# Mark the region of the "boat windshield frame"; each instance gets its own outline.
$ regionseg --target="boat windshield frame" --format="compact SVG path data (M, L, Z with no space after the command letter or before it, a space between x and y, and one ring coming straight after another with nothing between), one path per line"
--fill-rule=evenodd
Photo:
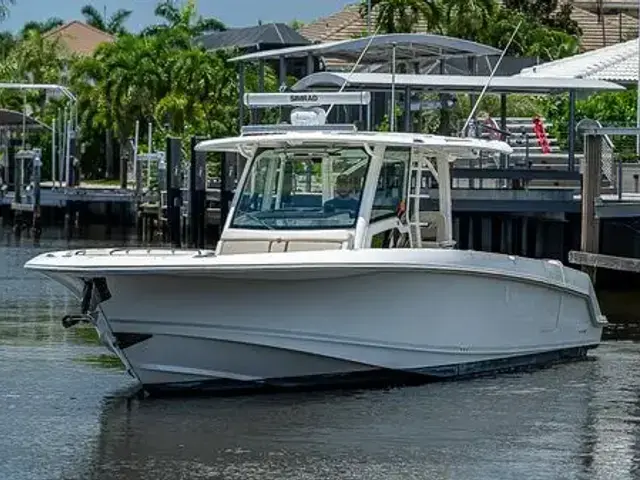
M273 231L346 230L355 229L363 208L363 198L367 188L367 181L374 157L365 145L343 144L306 144L293 147L284 145L259 148L251 158L228 225L230 229L244 230ZM306 191L300 191L299 182L301 175L306 176ZM271 191L271 201L265 201L266 191ZM303 174L299 171L302 165L305 170ZM341 166L336 175L335 166ZM321 201L315 206L316 200ZM320 183L318 192L318 179Z

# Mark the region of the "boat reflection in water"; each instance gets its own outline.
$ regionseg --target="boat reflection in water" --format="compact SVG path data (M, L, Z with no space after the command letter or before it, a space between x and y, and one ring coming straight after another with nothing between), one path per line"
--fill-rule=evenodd
M451 382L401 389L301 394L260 395L222 398L132 400L114 399L104 410L93 480L127 479L212 478L239 479L262 478L348 478L387 479L399 474L403 478L460 479L566 478L579 479L607 478L624 479L638 478L635 459L640 452L638 424L640 381L635 373L640 367L640 348L634 344L605 344L596 353L597 361L586 361L522 375L509 375L465 382Z

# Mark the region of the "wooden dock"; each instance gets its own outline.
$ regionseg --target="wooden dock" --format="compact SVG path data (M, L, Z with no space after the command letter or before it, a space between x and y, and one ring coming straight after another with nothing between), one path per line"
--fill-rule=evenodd
M602 268L612 270L640 273L640 258L635 258L623 257L580 251L569 251L569 262L573 264L578 265L595 268Z
M596 254L600 251L599 238L603 222L640 218L640 182L634 179L640 175L640 165L619 165L614 171L621 173L614 183L597 170L597 161L602 165L602 144L594 135L591 145L586 145L582 169L569 170L558 165L524 165L520 162L491 163L484 159L475 160L463 159L452 167L452 195L455 237L460 248L492 251L530 256L555 258L567 262L569 250ZM177 174L166 176L158 184L160 188L143 188L140 175L124 189L114 185L86 182L71 187L50 182L40 182L39 206L47 218L55 211L64 216L65 227L104 222L136 226L143 241L151 241L160 235L176 246L205 242L202 232L207 231L207 243L215 242L220 223L225 218L231 191L225 194L225 202L221 201L223 187L232 189L238 178L212 179L197 176L193 172L206 172L206 168L196 168L203 159L195 155L193 139L188 161L182 158L183 150L177 139L168 139L165 158L170 163L177 154L180 167ZM26 189L16 202L16 192L5 185L0 188L0 208L5 224L33 212L35 203L34 189ZM437 194L425 201L423 208L437 207ZM571 239L582 231L587 233L580 245Z

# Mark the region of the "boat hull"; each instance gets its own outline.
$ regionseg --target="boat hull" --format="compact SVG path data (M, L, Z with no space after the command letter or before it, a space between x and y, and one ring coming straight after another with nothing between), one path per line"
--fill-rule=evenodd
M443 268L443 262L424 262L400 267L395 263L328 264L308 268L246 269L217 274L214 268L207 272L103 273L112 297L100 305L105 321L98 325L102 338L112 338L115 350L147 390L154 392L211 389L219 390L265 387L303 387L396 382L415 382L460 377L535 366L584 357L588 349L599 345L602 332L599 309L586 275L557 265L542 270L551 274L545 279L523 274L517 275L495 268ZM521 267L538 265L538 260L520 259ZM79 275L66 273L53 276L67 278ZM463 263L466 251L446 255L459 255ZM553 280L561 269L561 283Z

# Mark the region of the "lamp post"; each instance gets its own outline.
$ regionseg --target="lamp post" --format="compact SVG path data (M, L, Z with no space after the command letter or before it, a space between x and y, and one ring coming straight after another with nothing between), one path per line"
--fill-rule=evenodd
M371 26L372 4L372 0L368 0L367 7L367 36L371 36ZM639 9L640 7L640 0L639 1Z

